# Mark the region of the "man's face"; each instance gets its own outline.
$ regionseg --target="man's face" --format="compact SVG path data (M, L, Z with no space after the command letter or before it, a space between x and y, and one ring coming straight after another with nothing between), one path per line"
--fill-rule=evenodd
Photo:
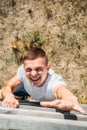
M40 57L37 58L33 60L25 60L24 63L24 67L26 75L26 76L30 82L33 86L42 87L42 86L45 82L47 78L49 69L49 65L46 65L45 60L44 58Z

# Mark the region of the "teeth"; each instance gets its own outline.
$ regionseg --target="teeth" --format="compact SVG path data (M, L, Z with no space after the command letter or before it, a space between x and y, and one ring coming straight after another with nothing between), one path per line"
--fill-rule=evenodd
M39 79L40 78L31 78L31 80L35 81Z

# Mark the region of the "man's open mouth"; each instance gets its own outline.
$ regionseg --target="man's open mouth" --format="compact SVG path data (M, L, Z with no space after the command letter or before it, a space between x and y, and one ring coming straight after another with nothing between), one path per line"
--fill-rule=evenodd
M30 78L33 82L34 80L34 82L39 80L40 78L41 77L37 78Z
M38 85L40 83L41 79L41 77L37 78L32 78L31 76L30 81L31 79L31 84L34 85Z

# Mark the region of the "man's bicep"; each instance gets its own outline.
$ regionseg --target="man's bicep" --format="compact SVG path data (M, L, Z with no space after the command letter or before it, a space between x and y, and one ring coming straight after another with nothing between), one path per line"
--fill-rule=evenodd
M7 86L13 87L12 88L13 90L22 84L22 83L17 77L17 75L16 75L8 81Z

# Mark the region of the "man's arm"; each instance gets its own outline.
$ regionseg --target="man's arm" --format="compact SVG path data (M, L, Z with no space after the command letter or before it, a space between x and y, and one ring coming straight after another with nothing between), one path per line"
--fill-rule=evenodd
M53 107L58 109L67 110L74 110L79 112L83 114L85 114L85 112L80 106L78 102L76 97L67 89L63 86L59 86L55 88L54 91L54 95L56 99L56 100L48 102L43 102L39 103L42 105L40 106L49 107Z
M7 84L6 86L2 88L1 94L3 99L2 104L2 106L11 107L18 107L19 105L18 99L17 101L15 97L13 94L14 89L15 89L20 85L23 83L21 81L17 79L17 76L14 76Z

